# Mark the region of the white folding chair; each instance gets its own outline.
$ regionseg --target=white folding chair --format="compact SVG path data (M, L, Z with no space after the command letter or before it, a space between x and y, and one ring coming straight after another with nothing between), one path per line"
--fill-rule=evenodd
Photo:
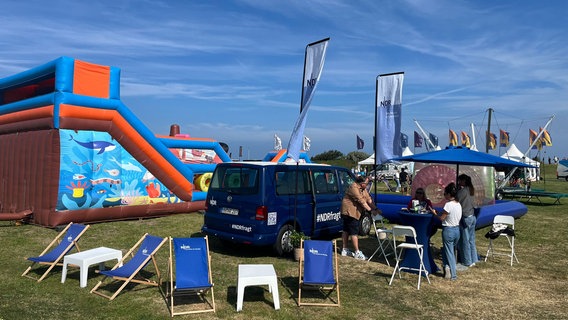
M388 266L390 267L390 263L388 259L388 256L393 254L393 252L387 252L388 248L392 249L392 230L385 228L383 216L379 214L372 216L373 220L373 225L377 241L378 241L378 247L369 258L368 261L370 261L377 253L381 253L377 256L379 257L382 255L385 259Z
M496 215L493 221L493 225L499 224L508 226L509 230L505 229L501 231L496 239L489 238L489 244L485 259L486 262L488 257L491 253L491 256L498 255L506 256L510 258L510 265L513 266L513 258L519 264L515 251L515 246L514 217L510 216L500 215ZM496 251L494 247L494 240L502 237L504 237L507 239L509 247L508 247L506 252L503 250Z
M392 283L396 272L401 279L401 270L418 271L418 284L417 289L420 289L421 280L423 273L430 284L429 274L425 267L423 260L423 245L418 243L415 229L411 226L405 226L397 225L392 228L394 249L396 260L396 264L389 283L389 287ZM400 264L404 256L403 254L406 249L416 250L419 257L419 268L409 267L401 267ZM404 237L406 241L401 242L397 244L397 237Z

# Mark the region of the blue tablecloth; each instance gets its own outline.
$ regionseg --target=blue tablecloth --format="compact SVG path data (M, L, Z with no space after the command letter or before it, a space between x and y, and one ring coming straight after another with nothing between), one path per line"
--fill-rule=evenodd
M401 211L400 214L402 220L401 224L414 227L417 235L417 243L424 245L423 257L424 265L429 274L433 274L437 272L438 268L434 261L430 246L430 238L435 232L435 222L433 214L429 213L422 214L412 213ZM401 267L420 269L418 253L414 250L406 250L403 261L401 263ZM406 269L402 271L417 273L419 272Z

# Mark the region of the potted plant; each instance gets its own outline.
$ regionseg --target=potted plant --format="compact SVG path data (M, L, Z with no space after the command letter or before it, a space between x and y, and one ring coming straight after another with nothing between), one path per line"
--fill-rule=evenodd
M294 249L294 257L297 262L302 254L303 256L303 250L304 249L300 248L301 242L302 240L306 240L310 238L307 236L302 232L300 232L296 230L292 230L290 234L290 242Z

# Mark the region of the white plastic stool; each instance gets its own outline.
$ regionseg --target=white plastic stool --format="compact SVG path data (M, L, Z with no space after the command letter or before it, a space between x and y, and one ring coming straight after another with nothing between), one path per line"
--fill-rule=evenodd
M272 264L240 264L238 268L237 305L237 312L242 310L244 297L244 291L246 286L268 285L269 289L269 292L272 292L275 310L279 310L280 308L278 288L277 277L274 268Z

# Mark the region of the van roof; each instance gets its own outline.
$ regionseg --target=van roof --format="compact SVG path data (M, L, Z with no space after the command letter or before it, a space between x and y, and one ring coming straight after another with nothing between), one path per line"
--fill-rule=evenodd
M282 162L260 161L242 161L240 162L226 162L221 164L225 165L244 164L249 164L261 166L271 166L282 165L291 166L295 166L298 164L295 162ZM332 166L328 164L313 163L300 163L300 165L307 166Z

